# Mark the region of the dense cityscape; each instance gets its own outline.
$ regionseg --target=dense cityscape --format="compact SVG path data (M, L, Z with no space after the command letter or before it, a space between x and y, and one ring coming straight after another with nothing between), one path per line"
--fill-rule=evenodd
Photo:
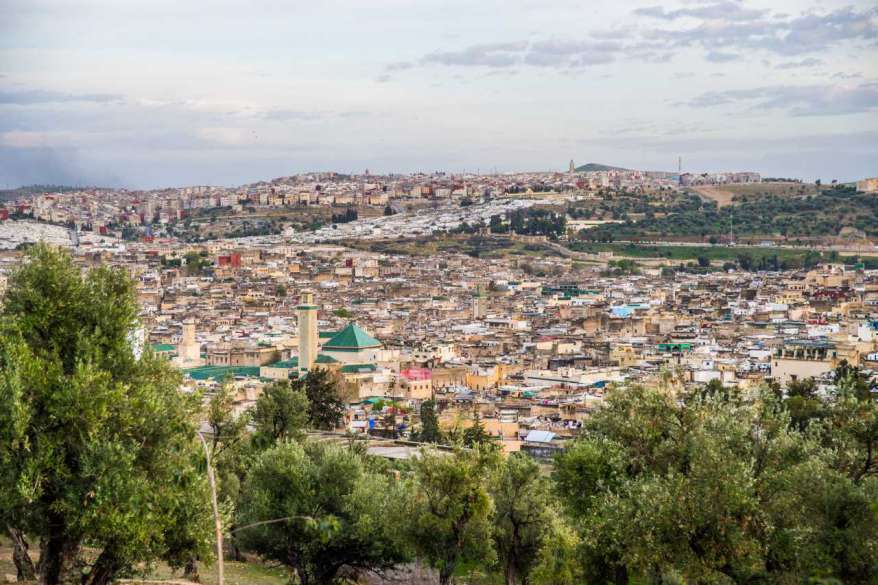
M248 424L281 385L321 375L336 397L338 407L305 432L329 440L363 440L367 454L398 464L417 460L424 443L474 448L488 444L504 455L523 453L537 467L561 461L615 388L664 388L677 397L708 390L754 397L768 384L822 394L837 386L839 368L853 368L868 380L878 368L878 249L867 233L848 225L847 237L747 232L744 200L779 195L796 202L825 192L870 197L870 184L818 186L762 179L751 173L703 175L696 186L686 175L573 167L568 172L481 176L467 175L348 176L326 173L291 176L232 189L196 187L140 192L100 189L59 189L9 198L3 207L0 292L13 283L24 256L46 244L68 251L77 271L111 266L132 279L138 306L137 329L128 336L134 353L155 355L182 375L177 391L202 398L210 416L201 424L218 445L215 408L225 408L226 424ZM598 230L631 228L679 213L675 201L695 197L706 211L739 206L739 232L671 235L621 242L591 235ZM293 564L303 584L308 570Z
M27 585L878 585L878 7L859 0L643 0L600 2L334 0L330 2L119 0L3 0L0 20L0 582Z

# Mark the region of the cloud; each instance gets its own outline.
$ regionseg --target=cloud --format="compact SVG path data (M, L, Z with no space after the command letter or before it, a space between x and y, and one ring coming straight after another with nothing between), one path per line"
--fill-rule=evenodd
M767 14L767 10L744 9L739 2L727 1L707 3L693 8L684 8L668 11L660 6L655 6L640 8L633 11L636 15L668 20L674 20L685 18L709 19L743 21L759 19Z
M857 86L845 87L830 85L784 86L770 86L745 89L707 92L686 103L690 107L703 108L741 104L754 111L762 111L783 109L795 116L821 116L865 113L878 109L878 83L866 83Z
M849 6L827 13L805 13L796 17L771 17L764 14L757 18L735 18L734 12L728 17L702 18L692 26L684 28L660 29L647 29L642 34L644 38L662 44L668 49L698 46L712 50L727 49L742 50L760 50L783 55L798 55L825 50L840 43L852 41L873 41L878 38L878 8L860 11Z
M786 70L802 68L805 68L822 65L823 61L820 59L811 57L813 58L808 58L797 61L793 61L777 64L774 69Z
M548 39L534 42L522 41L474 45L453 51L437 51L426 55L415 62L392 63L385 68L383 73L375 79L379 82L386 82L392 79L391 73L410 69L420 66L439 65L453 67L477 67L495 70L503 70L522 65L543 68L575 69L614 62L625 46L619 41L594 39L576 40Z
M522 51L527 47L527 42L510 42L506 43L482 44L474 45L458 51L442 51L431 53L423 57L421 62L427 64L437 64L451 66L507 67L517 64L520 60Z
M721 63L733 61L739 59L740 55L733 53L728 53L717 51L709 51L705 57L708 61L716 63Z
M123 183L118 176L98 170L92 163L84 161L77 149L48 147L46 146L21 148L0 144L0 184L13 186L37 184L84 185L119 186Z
M548 39L472 45L458 50L435 51L413 61L390 63L376 80L382 82L390 81L392 73L421 66L478 67L493 69L509 68L520 65L567 70L610 63L623 59L648 63L668 63L681 49L702 48L708 62L725 63L758 53L788 56L797 56L824 51L843 43L866 41L874 48L878 39L878 8L861 10L847 7L828 12L806 12L796 16L772 14L767 10L746 8L742 2L721 0L695 3L682 8L669 10L657 5L633 10L635 17L666 21L668 26L637 26L620 29L590 31L587 37L570 39ZM781 64L778 69L816 66L820 60L812 57Z
M11 105L31 105L47 103L80 102L109 103L123 101L124 97L118 94L106 94L102 93L84 94L74 94L43 90L19 90L15 91L0 91L0 104Z
M311 121L323 118L326 116L317 112L313 112L287 109L274 109L262 112L257 116L265 120L276 121Z
M540 66L563 66L582 67L613 62L622 47L619 42L607 41L570 41L551 40L532 43L523 58L523 63L527 65Z

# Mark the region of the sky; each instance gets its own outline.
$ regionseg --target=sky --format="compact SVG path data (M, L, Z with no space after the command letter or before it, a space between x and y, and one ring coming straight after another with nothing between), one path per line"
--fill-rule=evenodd
M234 185L302 172L501 172L566 170L570 160L674 172L681 156L684 172L748 170L774 176L846 181L878 175L878 4L868 1L634 0L146 0L0 0L0 187L41 183L149 188L189 185Z

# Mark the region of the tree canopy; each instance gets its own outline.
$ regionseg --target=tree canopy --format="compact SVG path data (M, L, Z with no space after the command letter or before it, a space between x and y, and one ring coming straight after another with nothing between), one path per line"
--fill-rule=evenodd
M136 349L138 306L132 282L123 271L97 267L82 274L68 254L39 244L29 251L25 262L11 277L0 317L0 520L8 526L40 539L40 558L37 570L40 582L49 585L73 579L88 585L107 584L119 575L132 572L138 563L179 555L181 546L206 554L209 530L205 481L197 468L200 452L195 433L199 398L178 393L180 374L148 349L138 356ZM97 554L83 554L86 546Z

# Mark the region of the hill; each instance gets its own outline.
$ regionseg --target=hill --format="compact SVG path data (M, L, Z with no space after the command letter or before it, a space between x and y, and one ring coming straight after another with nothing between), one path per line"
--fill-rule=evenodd
M47 192L57 192L74 191L82 189L84 187L77 187L61 185L36 185L23 186L13 189L0 189L0 201L15 200L21 198L29 198Z
M771 236L790 238L818 238L838 236L842 228L853 228L871 238L878 237L878 198L857 192L852 188L836 187L817 191L809 186L797 186L795 192L765 190L765 185L757 185L749 192L731 192L734 204L719 205L718 200L690 193L683 195L662 209L662 214L645 214L634 221L597 227L587 232L587 239L599 241L664 237L722 237L733 227L735 235L754 237ZM628 219L629 210L620 207L613 210L623 220ZM618 207L624 200L614 202ZM639 212L639 208L631 207L634 211Z
M630 169L597 163L589 163L574 168L576 172L588 172L609 171L613 170L622 171L628 171L632 169Z

